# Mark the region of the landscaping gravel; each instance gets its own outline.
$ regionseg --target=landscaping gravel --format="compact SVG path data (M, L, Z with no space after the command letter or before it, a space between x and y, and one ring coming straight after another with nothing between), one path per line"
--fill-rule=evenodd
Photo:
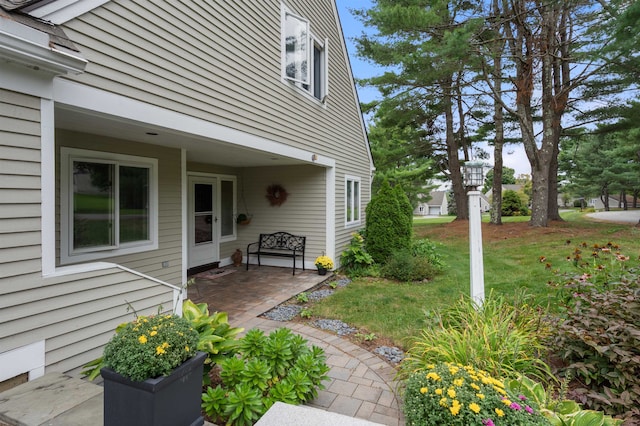
M404 353L400 348L393 347L382 346L374 349L374 353L382 356L390 362L394 364L398 364L402 361L404 357Z
M279 305L264 314L265 317L271 320L280 321L289 321L298 315L302 309L302 306L292 305Z
M335 290L327 289L323 289L325 290L320 290L312 292L313 293L308 294L308 299L311 301L317 301L327 297L333 294Z
M358 331L357 329L351 327L347 324L338 320L320 319L312 322L313 325L321 329L326 330L332 331L336 333L340 336L342 336L354 333Z
M348 285L352 281L348 278L341 278L335 281L337 287L344 287Z

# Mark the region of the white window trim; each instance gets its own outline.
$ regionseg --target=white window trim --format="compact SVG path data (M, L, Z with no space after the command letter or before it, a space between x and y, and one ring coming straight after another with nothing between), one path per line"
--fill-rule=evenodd
M355 176L345 175L344 195L345 215L345 227L350 227L359 226L362 222L362 187L361 178ZM358 199L352 201L354 202L352 206L348 206L348 198L347 196L348 192L347 190L350 182L358 182ZM351 207L351 212L356 203L358 204L358 210L359 214L357 220L348 220L351 218L348 217L349 207Z
M62 147L60 153L60 265L89 261L158 249L158 160L153 158L71 148ZM101 250L86 251L71 253L72 229L73 196L71 197L71 159L120 162L133 165L138 164L149 168L150 177L149 200L149 240L123 244L118 247Z
M217 215L221 217L222 209L222 181L229 181L233 182L233 213L232 217L233 229L232 235L222 236L222 220L218 221L218 228L219 242L222 243L237 240L237 224L236 219L238 214L237 209L237 177L230 175L214 175L217 179Z
M310 99L326 107L326 103L329 93L329 38L322 40L313 34L309 20L295 13L281 3L281 78L284 83L294 87ZM308 23L308 42L307 57L309 80L307 83L286 76L286 16L287 14L295 17ZM322 48L322 63L323 73L321 85L322 95L320 99L313 94L314 81L316 77L314 74L314 64L313 51L315 43ZM309 89L304 89L303 84L308 85Z

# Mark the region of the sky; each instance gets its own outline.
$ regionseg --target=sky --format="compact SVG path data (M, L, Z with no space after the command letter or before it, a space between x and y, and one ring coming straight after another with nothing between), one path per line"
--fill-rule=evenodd
M370 63L357 57L353 38L360 36L365 29L363 25L350 13L349 9L359 9L370 8L373 3L369 0L336 0L336 2L349 55L352 69L355 78L365 78L383 73L381 69ZM503 150L503 154L504 166L515 169L515 175L526 174L530 175L531 169L524 150L520 144L519 146L508 147ZM378 91L373 88L365 88L357 86L359 98L361 102L369 102L380 97ZM491 158L486 162L493 166L493 147L484 145L482 148L491 154Z

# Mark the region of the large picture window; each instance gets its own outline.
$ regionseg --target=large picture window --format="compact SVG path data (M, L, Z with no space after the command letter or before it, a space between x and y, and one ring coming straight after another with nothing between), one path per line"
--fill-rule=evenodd
M310 25L308 20L293 13L283 6L283 78L323 102L328 94L328 39L322 40L314 36L310 30Z
M358 178L346 176L346 186L345 190L346 198L345 202L346 210L346 224L351 225L360 224L360 210L361 202L360 179Z
M157 160L153 159L65 148L61 148L61 262L81 261L157 248L157 189Z

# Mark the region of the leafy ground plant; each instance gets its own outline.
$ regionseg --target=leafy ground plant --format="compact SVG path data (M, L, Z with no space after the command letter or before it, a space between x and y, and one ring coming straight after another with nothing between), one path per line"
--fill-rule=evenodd
M455 304L436 313L431 319L432 325L424 329L420 337L409 351L407 357L401 366L401 375L405 376L414 371L424 370L426 365L436 362L449 362L467 365L475 365L495 377L516 377L520 374L545 379L550 377L550 368L539 358L547 352L542 341L550 332L538 308L529 305L527 296L523 294L512 303L508 303L502 296L490 292L481 307L466 296L461 297Z
M511 393L504 384L487 373L472 366L451 363L426 364L425 369L413 373L408 380L404 397L404 409L407 426L475 425L547 425L547 421L540 413L537 405L522 394Z
M577 274L563 274L560 281L553 283L564 301L564 309L556 317L556 331L550 341L550 347L564 362L559 371L561 375L569 374L576 379L573 384L570 396L590 408L604 410L607 414L627 416L640 423L640 301L640 269L637 260L624 255L615 244L609 243L602 245L581 244L567 259L579 270Z
M326 375L329 369L325 361L324 351L318 347L308 345L305 339L286 328L280 328L267 336L260 330L252 328L240 342L238 356L228 358L219 365L216 379L202 396L202 406L210 419L217 424L234 425L251 425L257 420L277 401L297 405L315 398L319 389L323 389L322 381L329 379Z

